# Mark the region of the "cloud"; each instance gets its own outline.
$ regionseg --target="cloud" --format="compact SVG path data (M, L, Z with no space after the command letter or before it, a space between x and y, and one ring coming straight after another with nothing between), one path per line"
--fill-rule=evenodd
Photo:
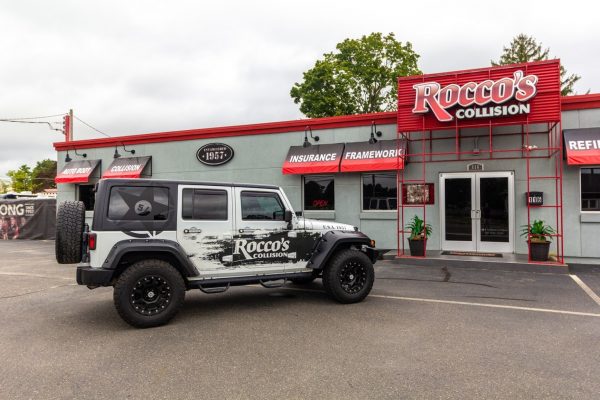
M322 53L333 50L336 43L348 37L357 37L374 31L395 32L399 41L411 41L419 54L422 71L435 72L486 66L517 33L529 33L551 48L552 54L560 55L567 69L583 77L576 87L579 92L600 91L599 55L595 50L600 29L594 18L598 7L594 2L570 1L568 8L563 1L505 1L501 3L429 1L408 3L383 1L252 1L199 2L195 1L107 1L99 2L62 1L44 2L23 0L16 2L4 2L0 7L0 43L4 56L0 69L0 118L63 113L72 107L78 116L107 133L118 135L303 118L289 96L290 88ZM42 126L27 126L1 123L0 176L9 169L47 157L55 157L51 142L62 140L61 135ZM75 123L75 137L81 139L100 136L84 125Z

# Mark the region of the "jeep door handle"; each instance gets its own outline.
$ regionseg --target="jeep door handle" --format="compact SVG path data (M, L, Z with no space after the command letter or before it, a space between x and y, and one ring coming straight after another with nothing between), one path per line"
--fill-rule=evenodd
M196 228L187 228L183 230L184 235L185 234L197 234L202 233L202 229Z
M243 229L239 229L239 233L252 233L256 231L258 229L248 228L241 228Z

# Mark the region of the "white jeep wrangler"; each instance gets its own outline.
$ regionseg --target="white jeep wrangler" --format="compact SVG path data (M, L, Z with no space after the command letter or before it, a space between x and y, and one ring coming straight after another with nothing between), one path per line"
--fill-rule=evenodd
M134 327L151 327L167 323L177 312L184 300L186 290L196 288L206 293L223 292L231 286L258 283L266 287L278 287L289 281L296 284L306 284L321 276L326 293L341 303L360 302L370 293L374 280L373 264L378 256L374 242L352 225L306 219L295 214L285 194L279 187L266 185L174 181L143 179L106 179L97 184L93 223L91 229L84 223L85 210L82 202L67 201L60 204L57 215L56 258L59 263L80 263L77 268L77 283L93 289L100 286L114 286L114 302L119 315Z

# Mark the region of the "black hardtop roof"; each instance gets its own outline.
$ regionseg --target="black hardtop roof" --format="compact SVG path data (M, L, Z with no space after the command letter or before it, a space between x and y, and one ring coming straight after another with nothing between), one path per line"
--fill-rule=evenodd
M113 183L137 185L146 183L155 184L166 184L189 185L221 186L226 187L245 187L250 188L273 189L279 189L280 186L272 185L245 183L223 182L198 181L186 180L149 179L145 178L137 179L123 178L110 178L100 180L109 183Z

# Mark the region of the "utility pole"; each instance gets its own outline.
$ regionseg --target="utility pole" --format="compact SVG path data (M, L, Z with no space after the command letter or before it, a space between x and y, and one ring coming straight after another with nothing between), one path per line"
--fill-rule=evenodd
M69 113L68 140L66 141L72 141L73 139L73 127L74 123L73 114L73 110L71 109L70 108Z
M65 142L69 142L73 140L73 111L74 110L70 109L68 114L63 116L63 124L62 131L65 136Z

